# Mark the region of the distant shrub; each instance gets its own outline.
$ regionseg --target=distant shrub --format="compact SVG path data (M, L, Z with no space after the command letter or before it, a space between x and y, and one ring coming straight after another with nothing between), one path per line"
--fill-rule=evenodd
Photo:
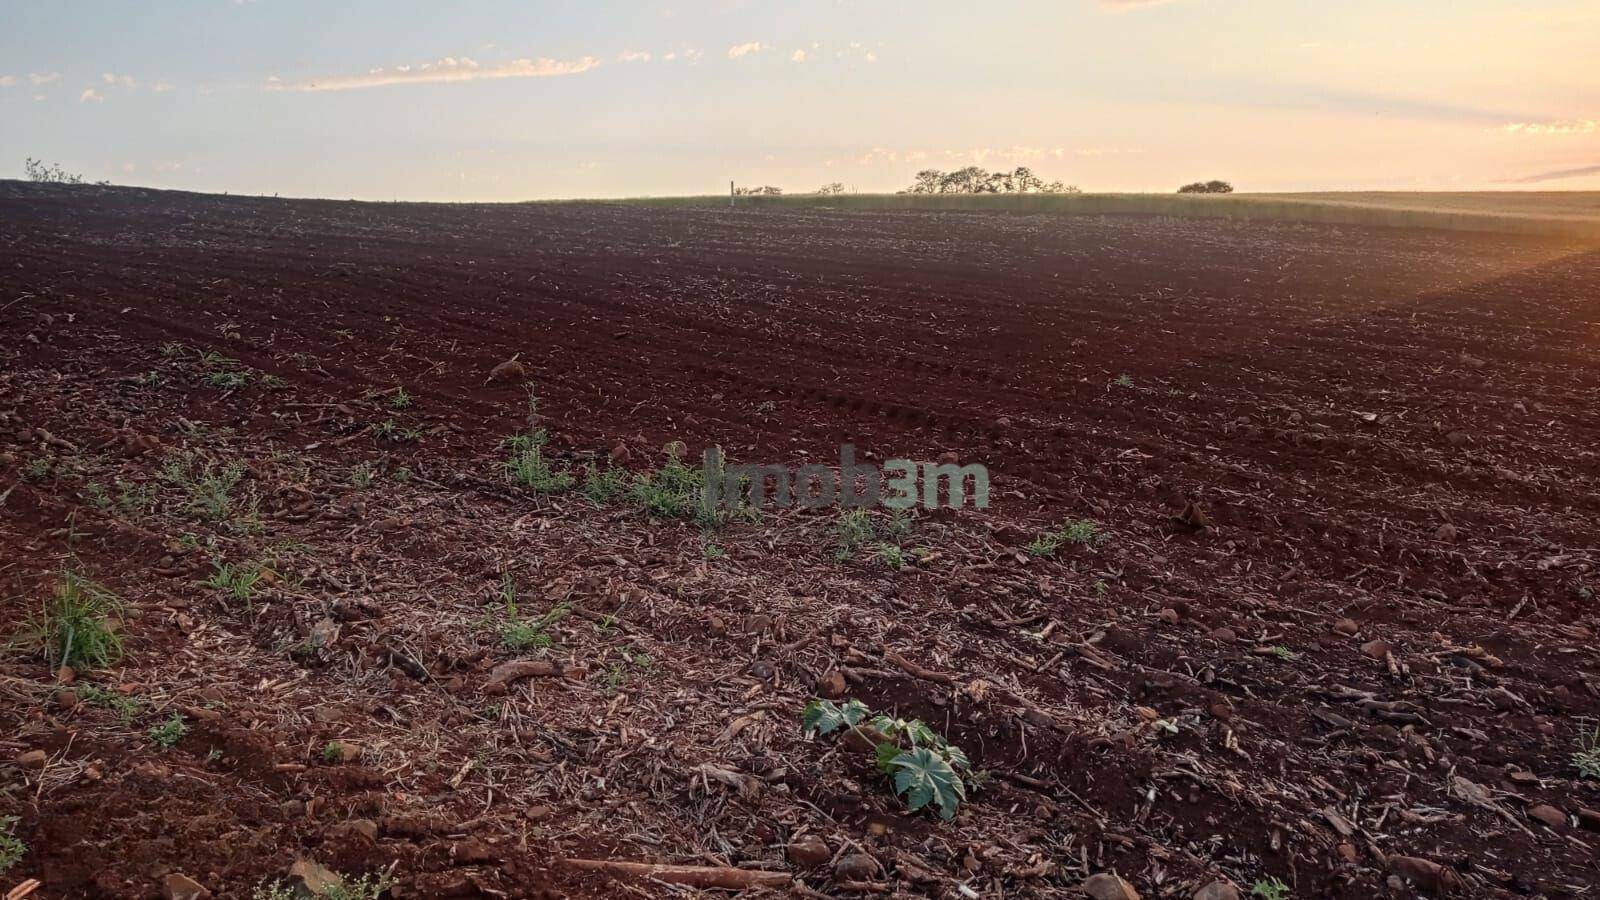
M79 185L84 183L83 176L65 171L59 164L48 163L28 157L25 162L25 171L27 179L32 182L41 183Z
M1231 193L1235 190L1230 183L1218 180L1203 182L1194 182L1183 186L1178 189L1179 194L1222 194Z

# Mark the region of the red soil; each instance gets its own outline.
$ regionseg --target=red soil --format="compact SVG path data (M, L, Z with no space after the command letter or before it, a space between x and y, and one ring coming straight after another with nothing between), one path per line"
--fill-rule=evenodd
M0 496L0 621L16 631L66 566L94 575L128 600L127 656L112 670L82 676L142 700L134 721L87 703L63 708L44 663L14 651L0 670L2 757L45 749L44 771L0 761L0 815L17 815L30 854L1 880L41 879L38 897L153 897L170 871L235 897L303 855L348 873L394 869L399 897L662 893L652 881L616 886L558 865L571 856L787 869L783 846L802 831L875 857L884 891L1069 896L1089 873L1114 870L1148 896L1187 896L1213 879L1282 878L1298 897L1411 896L1419 857L1446 867L1424 893L1576 897L1595 879L1600 784L1579 777L1571 756L1600 713L1599 599L1600 253L1535 238L1186 220L585 205L441 206L269 200L0 183ZM902 572L830 558L830 518L793 512L703 535L623 508L527 497L499 480L497 440L526 425L525 386L488 375L514 355L524 365L558 458L582 461L622 443L639 470L671 439L759 462L831 461L846 441L879 458L957 455L994 473L993 509L917 516L915 541L937 556ZM799 734L798 708L830 670L845 670L853 697L930 721L994 775L951 824L904 812L865 762ZM495 698L482 683L509 655L482 624L495 581L506 571L598 617L563 629L554 653L582 672ZM247 462L264 527L249 533L191 521L154 473L180 450ZM199 584L217 562L272 555L286 579L246 612ZM1037 560L1021 545L1064 519L1093 519L1107 539ZM162 492L142 513L94 501L117 478ZM206 350L240 361L253 380L234 390L207 383ZM757 778L753 797L683 774L706 762ZM192 726L176 748L153 747L144 732L176 711ZM358 464L415 475L359 491L346 475ZM339 737L377 748L348 766L319 757ZM618 639L655 663L620 689L604 676L632 670ZM838 891L826 869L794 872L816 891ZM334 639L306 649L320 622L341 622ZM383 437L391 418L416 438Z

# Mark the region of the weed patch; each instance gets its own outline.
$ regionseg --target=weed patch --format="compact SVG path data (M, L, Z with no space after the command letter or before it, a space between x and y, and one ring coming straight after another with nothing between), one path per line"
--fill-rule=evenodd
M123 644L114 619L121 614L121 602L115 594L98 584L72 572L64 572L59 580L54 593L41 612L27 620L14 643L43 658L54 668L69 666L78 669L102 668L116 662L122 656Z
M944 820L952 819L966 798L966 778L971 777L971 764L966 754L918 719L906 720L883 715L869 717L870 709L854 698L841 706L828 700L813 700L802 712L802 730L820 737L846 728L874 744L877 768L890 778L893 792L902 798L911 812L933 806Z
M1034 557L1046 558L1054 556L1062 546L1075 545L1090 545L1102 542L1105 539L1094 522L1087 520L1072 520L1064 523L1054 530L1038 537L1026 547L1027 552Z

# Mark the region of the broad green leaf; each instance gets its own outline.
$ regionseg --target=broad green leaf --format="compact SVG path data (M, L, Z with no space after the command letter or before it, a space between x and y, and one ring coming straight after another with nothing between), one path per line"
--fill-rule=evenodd
M970 771L971 767L970 760L961 748L947 743L943 747L943 754L953 767L959 770L965 770Z
M868 708L858 700L850 700L842 707L829 700L814 700L805 707L802 716L802 727L804 732L825 735L847 725L854 726L868 714Z
M964 785L948 761L927 748L916 748L902 752L891 761L890 766L894 770L893 781L896 793L904 796L908 809L915 811L931 803L938 807L941 817L948 820L953 818L961 801L965 798Z
M892 740L898 740L901 721L886 715L876 715L868 723L868 727Z
M891 773L893 760L902 752L902 748L891 742L884 742L876 745L875 751L878 768L886 774Z
M918 718L904 723L904 732L913 747L938 747L945 742L930 728Z

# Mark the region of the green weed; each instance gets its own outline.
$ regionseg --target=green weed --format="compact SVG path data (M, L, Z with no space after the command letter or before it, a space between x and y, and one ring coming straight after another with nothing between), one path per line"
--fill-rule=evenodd
M222 563L214 563L215 572L205 582L206 586L223 592L236 601L249 605L253 599L257 585L263 577L264 569L258 564L250 563L237 565Z
M1578 771L1581 777L1600 781L1600 726L1597 726L1592 732L1586 735L1580 735L1578 742L1578 750L1572 754L1572 763Z
M13 642L44 658L52 667L71 666L76 669L101 668L116 662L122 656L123 642L113 618L121 614L121 601L116 595L97 583L71 572L64 572L58 582L54 594L40 613L29 618Z
M14 816L0 817L0 875L15 866L25 855L28 849L25 843L16 836L16 829L19 819Z
M1105 539L1094 522L1087 520L1069 520L1050 532L1043 534L1027 545L1026 550L1031 556L1044 558L1054 556L1061 547L1068 545L1087 545L1101 542Z
M188 732L188 727L180 715L174 714L171 718L150 728L147 733L150 740L154 743L164 748L170 748L176 745Z
M835 526L836 546L834 554L835 558L841 561L850 559L873 540L876 534L874 525L866 509L854 508L841 514Z
M675 456L671 456L661 468L651 473L636 476L630 490L631 499L653 518L693 520L708 528L721 520L718 511L706 504L703 492L704 473L688 466Z
M627 487L628 472L624 468L608 467L602 469L595 465L586 470L582 491L587 498L598 505L609 503L622 493Z
M1275 877L1270 877L1263 879L1259 879L1253 883L1250 897L1265 900L1287 900L1290 895L1288 885Z
M546 458L544 453L548 440L548 435L543 428L534 428L525 433L507 439L502 443L508 454L504 467L508 479L516 484L540 494L560 493L572 488L576 480L570 472L555 469Z

